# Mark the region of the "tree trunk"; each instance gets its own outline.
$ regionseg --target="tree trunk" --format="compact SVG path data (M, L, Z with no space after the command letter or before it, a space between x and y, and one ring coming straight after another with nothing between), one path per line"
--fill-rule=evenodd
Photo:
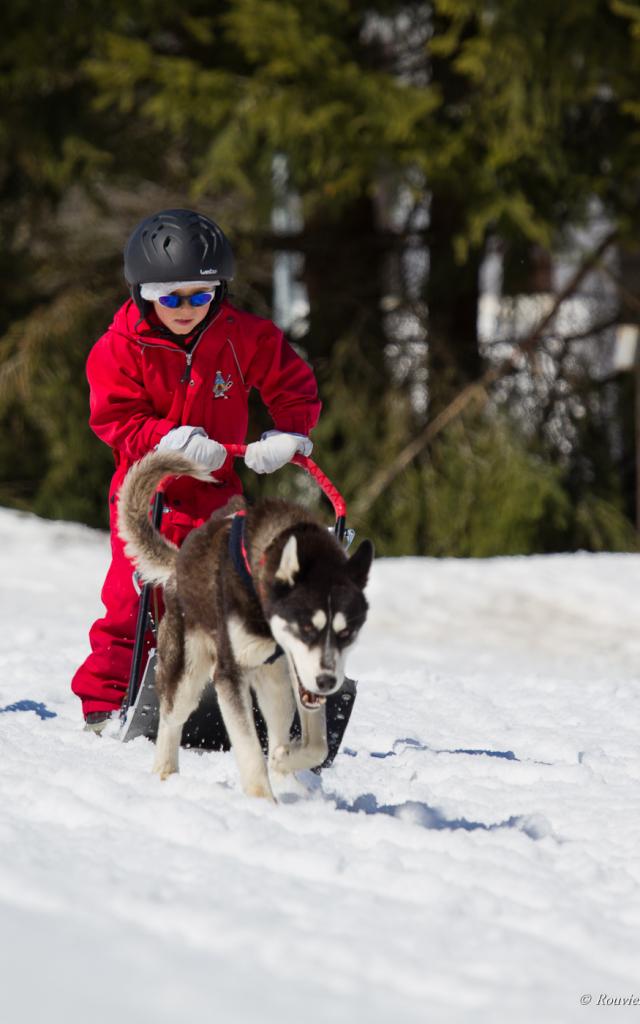
M428 311L428 355L429 419L433 419L466 384L479 377L482 371L482 364L478 348L477 319L478 319L480 250L471 250L465 263L461 264L455 260L453 244L455 236L462 228L462 211L455 198L444 195L433 195L428 237L430 266L426 292Z
M327 370L336 342L348 336L352 347L354 368L363 362L379 382L384 378L384 358L385 338L381 300L383 292L382 262L385 244L376 228L374 205L368 198L362 197L344 209L336 221L319 212L306 224L301 246L305 256L304 280L310 300L310 330L303 342L321 375Z

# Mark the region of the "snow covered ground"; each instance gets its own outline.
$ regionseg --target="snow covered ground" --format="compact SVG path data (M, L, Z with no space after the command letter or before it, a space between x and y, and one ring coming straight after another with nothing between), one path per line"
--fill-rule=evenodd
M98 592L108 556L106 536L74 525L46 522L0 509L0 1018L4 1024L147 1024L196 1019L242 1022L521 1022L637 1019L640 1011L640 556L586 555L477 561L388 560L376 562L369 591L371 618L349 665L361 688L345 744L335 763L306 794L291 794L274 808L241 795L232 755L182 753L182 774L163 783L150 774L152 747L142 738L128 745L82 733L79 702L69 693L69 678L86 651L86 629L99 610ZM606 1002L637 997L630 1009Z

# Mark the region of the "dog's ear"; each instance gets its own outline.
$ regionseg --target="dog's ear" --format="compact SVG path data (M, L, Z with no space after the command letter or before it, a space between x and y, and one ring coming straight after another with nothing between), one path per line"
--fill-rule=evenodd
M357 586L361 589L365 588L374 554L374 548L371 540L363 540L356 551L349 559L347 568L350 577Z
M293 586L296 577L300 569L296 536L291 534L283 549L279 566L275 574L275 579L288 585Z

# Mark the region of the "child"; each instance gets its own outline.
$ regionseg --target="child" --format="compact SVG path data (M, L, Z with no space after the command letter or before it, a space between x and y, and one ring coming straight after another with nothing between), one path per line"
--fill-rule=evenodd
M216 473L210 484L185 477L172 479L166 487L162 532L177 544L242 488L224 444L244 443L248 421L248 397L252 386L258 390L276 427L246 449L245 464L258 473L273 472L287 463L297 451L308 455L313 447L307 435L317 422L320 407L314 373L287 343L274 323L234 308L226 299L228 283L233 277L234 259L228 240L215 222L190 210L167 210L144 219L133 232L124 250L124 271L132 296L118 311L111 326L92 348L87 365L90 393L90 425L99 438L112 447L116 467L109 491L112 559L101 595L107 613L90 630L91 653L74 675L71 690L81 698L87 728L100 733L112 713L120 707L128 685L139 599L133 583L133 570L117 534L116 507L118 489L131 464L154 448L180 450Z

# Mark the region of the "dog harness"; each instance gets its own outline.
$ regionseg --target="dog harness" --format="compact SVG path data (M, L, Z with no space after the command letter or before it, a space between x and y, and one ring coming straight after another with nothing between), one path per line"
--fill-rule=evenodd
M233 514L229 536L229 553L234 567L246 589L258 598L248 557L244 536L246 511L241 510ZM274 653L265 660L264 664L271 664L284 654L283 650L277 643Z
M229 537L229 553L235 569L247 589L253 593L256 593L245 543L244 534L246 512L242 509L233 515Z

